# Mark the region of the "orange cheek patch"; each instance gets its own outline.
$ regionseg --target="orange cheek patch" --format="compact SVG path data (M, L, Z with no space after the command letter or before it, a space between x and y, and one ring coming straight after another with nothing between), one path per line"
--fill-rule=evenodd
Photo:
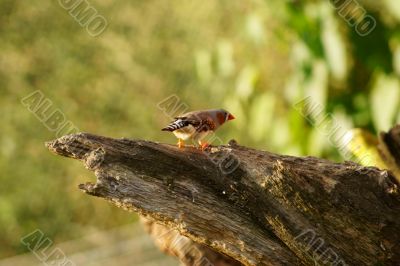
M217 118L219 122L219 124L223 124L225 121L225 117L222 113L218 113L217 116Z

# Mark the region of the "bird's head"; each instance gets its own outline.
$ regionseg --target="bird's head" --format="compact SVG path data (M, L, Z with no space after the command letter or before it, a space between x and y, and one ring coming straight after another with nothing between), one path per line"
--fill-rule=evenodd
M220 125L221 125L230 120L232 120L236 118L229 112L223 109L219 109L215 111L216 117Z

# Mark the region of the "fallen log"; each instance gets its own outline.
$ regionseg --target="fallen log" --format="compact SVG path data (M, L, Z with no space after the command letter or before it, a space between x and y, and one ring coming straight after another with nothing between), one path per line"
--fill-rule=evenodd
M397 181L390 172L372 167L364 167L352 162L337 163L313 157L297 157L281 155L240 146L234 141L224 146L212 147L204 152L189 146L181 150L174 146L141 140L115 139L82 133L59 138L46 144L49 150L59 155L81 160L87 168L95 173L98 182L82 184L78 187L87 194L103 198L122 208L139 213L150 226L149 230L154 236L154 231L165 231L156 237L166 242L165 249L178 256L185 265L315 265L321 264L340 265L400 265L400 198ZM178 245L167 233L182 236L188 245ZM159 230L152 230L151 223L159 225Z

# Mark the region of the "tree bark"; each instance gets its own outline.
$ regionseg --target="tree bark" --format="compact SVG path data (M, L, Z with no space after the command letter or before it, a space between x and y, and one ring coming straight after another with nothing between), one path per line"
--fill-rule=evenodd
M204 152L189 146L181 150L175 146L140 140L115 139L82 133L59 138L45 144L56 154L81 160L88 169L94 171L98 182L81 184L79 188L88 194L103 198L126 210L137 212L145 218L150 232L159 240L167 244L162 248L178 256L185 265L346 265L400 265L400 198L397 181L390 172L371 167L363 167L351 162L337 163L312 157L295 157L275 154L240 146L234 140L225 146L212 147ZM172 240L168 233L182 237L183 241Z

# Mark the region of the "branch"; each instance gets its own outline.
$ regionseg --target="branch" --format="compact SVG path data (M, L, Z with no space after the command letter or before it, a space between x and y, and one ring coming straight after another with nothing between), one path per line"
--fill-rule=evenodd
M209 151L203 152L191 147L180 150L174 146L140 140L114 139L82 133L63 137L46 144L49 149L57 154L81 160L87 168L93 171L97 177L97 184L87 183L79 186L85 193L105 199L124 209L137 212L148 219L178 232L195 243L208 248L213 252L223 254L244 265L311 265L327 263L338 265L372 265L376 263L394 265L400 261L400 198L395 179L389 172L370 167L362 167L352 162L338 163L311 157L295 157L280 155L239 146L232 140L228 146L212 147Z

